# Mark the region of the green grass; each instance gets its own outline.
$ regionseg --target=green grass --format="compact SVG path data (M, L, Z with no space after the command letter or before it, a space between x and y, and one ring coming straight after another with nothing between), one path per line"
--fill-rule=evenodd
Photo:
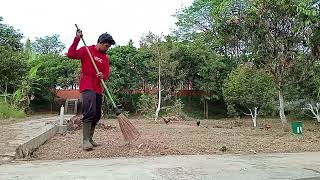
M26 117L25 116L25 113L22 111L16 108L12 107L7 103L5 102L1 102L0 100L0 119L4 119L15 118L17 119Z

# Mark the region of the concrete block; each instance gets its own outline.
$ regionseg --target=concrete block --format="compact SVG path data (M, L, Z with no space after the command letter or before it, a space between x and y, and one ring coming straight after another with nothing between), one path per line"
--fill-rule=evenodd
M11 136L0 138L0 161L2 162L7 160L1 160L2 156L4 159L21 158L28 157L35 150L49 139L53 137L57 132L62 133L66 133L66 125L60 126L62 127L56 125L59 123L59 117L51 117L49 118L35 119L35 120L20 122L21 123L11 124L4 127L3 126L3 130ZM73 115L69 115L64 118L71 118Z
M58 128L54 125L50 125L50 127L44 131L39 134L40 135L35 136L31 139L19 145L16 150L16 158L21 158L28 157L32 152L38 148L49 139L53 137L57 132Z

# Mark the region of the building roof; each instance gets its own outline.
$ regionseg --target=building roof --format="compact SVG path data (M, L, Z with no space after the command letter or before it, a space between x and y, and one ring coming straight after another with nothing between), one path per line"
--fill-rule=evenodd
M57 90L57 97L63 99L80 99L80 94L79 90L66 90L60 89L62 90Z

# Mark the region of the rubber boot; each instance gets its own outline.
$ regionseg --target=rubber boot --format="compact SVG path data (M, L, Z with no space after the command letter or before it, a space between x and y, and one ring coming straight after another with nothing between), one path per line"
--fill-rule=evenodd
M93 146L90 142L90 134L91 124L93 123L89 122L89 123L84 122L83 125L83 150L90 151L88 150L92 150Z
M90 142L93 146L94 147L100 146L101 145L93 141L93 137L96 125L94 125L92 124L90 132Z

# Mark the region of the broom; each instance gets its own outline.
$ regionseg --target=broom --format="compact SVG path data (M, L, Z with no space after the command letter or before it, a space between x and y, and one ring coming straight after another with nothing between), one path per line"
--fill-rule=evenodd
M138 131L132 124L128 119L127 117L123 115L121 111L116 105L103 79L100 79L103 86L111 102L114 109L115 109L115 113L117 116L118 122L123 135L125 141L132 142L138 139L140 135L140 134ZM85 42L83 37L81 37L81 39L89 55L93 65L97 73L98 75L99 73L99 71L94 61L91 53ZM75 25L78 31L79 29L76 23Z

